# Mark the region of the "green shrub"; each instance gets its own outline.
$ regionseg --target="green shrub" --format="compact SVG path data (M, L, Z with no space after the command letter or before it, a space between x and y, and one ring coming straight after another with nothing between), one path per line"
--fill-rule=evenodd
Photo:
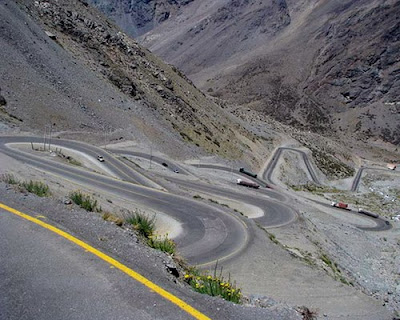
M79 191L75 191L70 194L70 197L71 201L87 211L91 211L89 212L95 211L99 212L102 210L98 206L97 200L93 199L91 196L83 194Z
M171 254L175 253L176 245L174 241L170 239L169 240L167 235L163 237L159 236L153 237L155 236L150 236L147 242L149 246L155 249Z
M125 218L125 222L132 225L135 230L139 232L138 233L146 238L148 238L152 236L155 228L155 215L151 218L146 215L141 213L137 210L135 211L137 212L129 212L127 217Z
M13 174L11 174L5 173L7 174L2 174L1 177L1 181L2 181L8 184L19 184L19 181L15 178Z
M269 233L269 238L273 243L278 244L279 244L279 241L277 240L275 235L271 233Z
M222 267L219 276L217 276L217 263L216 265L213 276L205 274L201 274L198 270L192 268L188 271L184 277L186 282L196 291L203 294L207 294L211 296L219 296L228 301L236 303L240 303L242 294L241 293L241 289L237 289L235 284L231 284L230 275L226 281L222 275Z
M43 182L39 182L30 180L29 182L24 182L20 185L24 188L28 191L28 192L33 193L40 197L45 197L50 195L50 193L48 185L44 184Z

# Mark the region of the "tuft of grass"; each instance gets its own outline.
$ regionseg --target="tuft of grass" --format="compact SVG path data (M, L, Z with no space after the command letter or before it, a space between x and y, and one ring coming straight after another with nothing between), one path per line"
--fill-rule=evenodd
M222 203L219 202L213 199L209 198L208 200L212 203L220 205L224 207L230 208L229 207L229 205Z
M331 268L333 268L333 264L329 257L325 254L321 254L320 258L325 264Z
M109 212L104 212L102 216L102 218L106 221L112 222L116 224L116 225L121 227L122 226L124 222L122 218L116 216Z
M45 197L50 195L50 193L48 185L42 182L34 181L30 180L29 182L24 182L20 185L24 188L28 191L28 192L33 193L40 197Z
M217 275L218 262L215 267L213 276L205 274L201 274L197 269L193 268L188 270L184 277L185 281L197 292L204 294L207 294L211 296L219 296L226 300L239 304L241 301L241 289L237 288L235 283L233 284L231 283L230 276L226 280L222 275L222 266L219 275Z
M316 311L308 309L310 308L303 306L297 309L301 315L302 315L304 320L316 320L318 316L318 313Z
M128 212L128 216L125 218L125 222L131 225L138 233L146 238L148 238L152 236L154 232L155 226L155 216L151 217L151 218L137 210L134 212Z
M4 183L15 185L19 184L19 181L15 178L13 174L5 173L6 174L2 174L0 179L2 180L0 181L6 182Z
M269 238L272 242L276 244L280 244L278 240L277 240L275 235L271 233L267 233L269 234Z
M343 191L333 187L321 186L315 184L311 182L308 182L308 183L301 185L289 185L289 187L293 189L295 191L303 191L310 192L315 194L328 193L339 193Z
M76 191L71 193L69 197L70 197L71 201L87 211L92 212L94 211L101 212L101 208L99 207L98 206L98 202L90 196L84 194L79 191Z
M161 236L149 236L149 238L147 242L148 245L153 248L170 254L174 254L175 253L176 245L174 241L170 239L168 239L168 235L167 235L163 237Z
M79 161L73 158L70 158L70 160L68 160L69 163L76 166L82 166L82 163Z
M40 197L45 197L50 195L50 190L48 185L42 182L30 180L29 182L25 181L21 182L16 179L13 174L7 174L9 173L1 175L0 180L3 181L8 184L15 185L16 185L21 188L21 191L27 190L25 191L35 194Z

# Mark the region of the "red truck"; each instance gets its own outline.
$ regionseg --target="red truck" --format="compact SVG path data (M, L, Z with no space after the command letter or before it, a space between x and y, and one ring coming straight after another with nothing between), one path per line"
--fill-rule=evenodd
M237 184L240 185L244 186L258 189L260 187L257 183L253 182L240 179L237 179Z
M342 202L333 202L332 201L331 206L343 209L348 209L348 204L346 204Z

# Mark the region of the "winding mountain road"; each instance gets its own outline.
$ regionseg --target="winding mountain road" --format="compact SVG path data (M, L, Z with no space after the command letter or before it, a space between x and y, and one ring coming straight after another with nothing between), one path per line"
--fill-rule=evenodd
M320 185L319 179L318 179L316 174L308 158L307 154L303 151L294 148L286 147L281 147L277 148L273 156L271 161L270 161L262 174L262 178L269 182L269 183L274 184L272 180L272 174L275 169L279 159L281 157L282 153L282 152L286 150L295 152L300 154L301 155L313 182L318 185Z
M0 137L0 151L17 160L77 184L93 188L122 197L157 212L161 212L176 220L181 224L183 231L175 239L179 251L191 264L200 265L206 265L221 260L232 258L245 250L252 238L251 228L247 220L237 215L230 214L211 205L185 197L151 188L158 184L139 173L103 149L82 143L68 140L54 139L53 145L62 148L68 148L82 153L95 159L99 154L107 160L101 164L117 178L110 177L77 167L45 159L30 152L25 152L13 147L13 144L37 144L42 143L42 139L37 137ZM281 226L292 222L298 217L294 210L282 203L286 201L286 196L275 191L262 188L253 193L247 192L238 192L212 185L169 177L170 182L192 190L211 194L258 207L265 213L253 220L265 228ZM177 169L186 174L191 174L183 168L162 158L138 152L122 151L122 154L141 157L153 160L161 164L166 162L171 170ZM292 148L279 148L263 175L272 184L271 175L283 150L297 151ZM376 227L362 229L376 231L385 230L389 227L383 219L375 219ZM238 175L244 175L229 168L212 165L199 165L197 167L228 171ZM303 157L311 176L315 182L319 183L305 153L297 150ZM262 179L257 179L246 177L266 185Z
M185 182L180 179L169 178L174 181L174 183L186 186L189 189L202 191L222 196L245 203L253 204L260 208L264 211L264 216L253 219L259 224L264 227L275 227L283 225L294 220L296 215L293 210L288 207L274 201L265 201L259 197L250 196L249 194L237 193L209 185L203 186L197 182ZM281 156L283 151L287 150L300 153L304 161L309 174L315 184L321 185L306 153L298 149L286 147L280 147L275 152L272 159L268 164L261 176L269 182L267 183L262 179L249 176L235 169L212 164L200 164L192 165L197 168L217 170L234 174L255 182L268 188L270 184L275 184L272 180L272 175L278 161ZM367 231L382 231L389 230L392 226L388 221L380 217L374 218L350 209L346 212L374 222L376 226L368 227L356 225L359 229ZM261 188L256 191L280 202L286 202L287 199L285 195L274 190ZM133 151L125 154L138 157L143 157L149 160L149 155ZM361 168L358 172L353 182L358 186L363 170L370 168ZM313 200L311 201L324 206L333 210L344 210L334 208L329 204ZM165 160L161 158L154 158L161 165ZM178 168L178 165L172 163L172 167Z
M45 159L10 147L9 143L24 143L28 141L39 142L39 138L0 137L0 151L17 160L78 184L101 190L104 192L114 194L156 211L164 213L181 223L183 231L175 240L182 255L192 264L203 264L230 256L245 248L250 236L246 222L235 216L228 214L209 205L180 196L112 178L73 166ZM117 175L121 169L121 177L129 180L131 169L122 163L113 160L111 167ZM80 150L86 153L85 145L78 143L76 148L73 141L58 140L56 145ZM89 145L88 151L95 155L100 154L107 158L107 165L111 160L111 156L103 150L92 149Z
M80 185L101 190L104 192L114 194L151 209L166 214L181 223L183 231L175 240L180 253L192 264L203 265L219 260L233 257L245 249L252 236L246 219L229 214L210 205L195 200L150 188L154 183L102 149L82 143L68 140L54 139L52 144L60 148L67 148L81 152L95 159L100 154L107 160L101 164L107 167L118 179L99 174L82 168L57 162L17 149L12 145L21 143L28 144L32 143L37 144L42 143L42 139L37 137L0 137L0 151L17 160ZM296 216L293 210L267 198L261 200L254 197L247 197L238 193L216 189L211 186L204 186L199 183L198 188L203 188L208 192L218 192L227 197L252 203L257 203L266 214L257 220L265 227L283 225L292 222ZM175 181L179 184L189 186L196 190L196 184L182 181ZM270 192L269 197L274 198L280 198L276 193ZM161 158L156 160L164 162Z
M308 172L312 179L315 184L321 185L313 168L310 162L306 153L300 150L293 148L281 147L276 149L271 161L270 161L265 169L262 174L262 177L268 181L269 183L274 184L272 179L272 175L281 156L283 151L287 150L299 153L302 157L307 168ZM356 226L360 229L367 231L383 231L388 230L392 228L390 222L380 217L376 218L360 213L355 210L350 209L345 211L363 218L374 222L375 226L372 227ZM358 171L354 178L351 189L353 192L357 191L364 170L368 169L381 170L385 170L383 169L369 168L365 167L361 167ZM310 200L318 204L333 209L343 211L343 209L335 209L329 204L314 200Z

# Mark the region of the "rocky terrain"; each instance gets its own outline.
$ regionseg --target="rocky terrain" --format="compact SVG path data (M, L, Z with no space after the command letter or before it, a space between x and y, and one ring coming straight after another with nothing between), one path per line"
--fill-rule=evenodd
M233 275L249 298L249 305L269 307L258 313L268 316L275 310L277 319L299 316L294 310L276 302L312 306L314 301L326 306L324 295L326 290L343 303L342 292L351 296L343 313L354 311L352 303L360 297L369 309L360 309L360 319L375 318L375 306L385 304L388 311L399 316L399 223L384 233L361 231L354 225L366 223L363 219L345 217L324 207L310 206L310 199L328 203L332 200L343 200L355 206L363 204L387 218L399 213L399 177L381 170L386 162L399 163L399 79L398 40L399 3L392 1L357 1L275 0L258 2L250 0L193 1L188 0L120 1L93 0L104 12L151 49L186 71L193 82L176 67L166 63L139 44L84 0L32 1L4 0L0 5L0 134L25 133L75 139L99 145L116 144L116 148L135 148L145 153L193 163L205 162L233 167L246 166L258 173L267 164L277 146L294 147L306 151L324 187L315 189L299 154L286 152L277 166L276 178L279 192L288 196L287 204L299 211L298 221L285 227L266 230L254 224L255 237L239 264L226 262L225 270ZM1 154L0 173L14 173L20 179L44 180L54 190L53 198L44 200L19 192L0 182L2 198L27 210L44 212L51 220L76 230L77 234L84 235L86 226L80 224L87 213L66 208L62 198L76 187L59 181L52 175L35 170ZM137 244L135 235L107 223L97 216L90 216L87 223L93 230L105 228L110 241L102 245L113 251L115 247L111 237L116 227L124 237L132 238L135 250L146 253L148 258L139 263L142 269L156 261L155 271L162 269L163 281L176 283L165 267L166 255L150 253L149 248ZM232 172L204 171L191 178L210 182L218 175L221 179L215 184L223 188L234 188ZM350 192L351 178L359 166L375 166L378 170L365 173L358 193ZM96 193L105 209L118 209L124 205L118 197L111 202ZM146 159L134 160L146 175L153 177ZM191 198L198 193L189 194L186 188L171 187L172 192ZM328 308L336 316L342 313L333 302ZM253 289L260 283L260 273L266 285L256 293ZM240 307L240 312L249 316L249 309ZM227 208L214 199L210 204ZM164 175L165 167L159 166L158 173ZM232 307L223 304L222 309L230 311ZM370 296L377 299L369 306ZM75 160L86 166L83 158ZM245 205L236 210L248 210ZM54 156L46 154L50 162Z
M108 0L95 3L118 22L126 31L130 30L123 21L129 19L130 23L140 26L146 24L149 30L131 33L150 49L183 70L196 84L211 94L270 115L279 121L305 129L332 134L346 139L350 136L366 141L373 136L395 144L400 144L400 119L398 98L400 87L398 51L400 47L399 26L400 7L399 2L394 0L376 1L358 1L350 0L337 2L309 0L297 1L288 0L250 1L186 1L168 2L168 12L161 21L158 12L160 7L165 8L165 1L151 1L144 11L142 1L135 1L136 9L131 2ZM148 22L148 17L153 17L152 22ZM129 5L129 10L122 10Z
M118 1L112 2L105 0L95 0L90 1L129 34L135 37L139 36L151 30L172 16L176 14L180 7L194 1L192 0L164 0L160 1L156 0L144 1L145 0L133 1Z
M250 133L236 125L215 102L204 95L176 68L164 63L130 38L85 2L79 1L51 2L5 1L0 8L2 21L0 30L2 50L0 54L3 62L0 67L2 95L8 103L1 107L1 117L8 121L10 127L15 126L23 130L37 130L42 135L45 129L60 132L88 132L84 139L100 142L109 139L133 139L154 145L176 157L181 157L191 150L212 152L228 157L252 159L247 145L241 140L254 139ZM262 149L262 143L257 143L257 149Z

